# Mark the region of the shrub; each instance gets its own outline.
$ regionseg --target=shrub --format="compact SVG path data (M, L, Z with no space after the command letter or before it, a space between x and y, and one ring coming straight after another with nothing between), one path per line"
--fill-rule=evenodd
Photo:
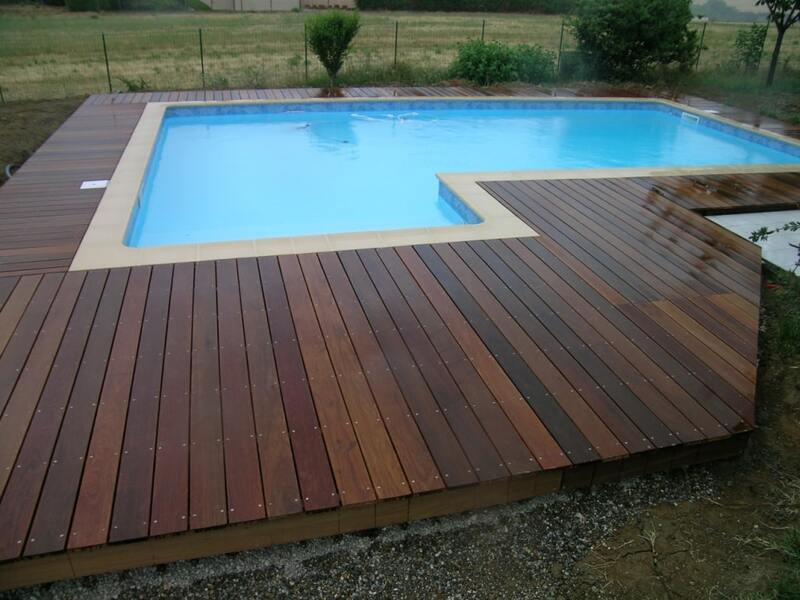
M578 42L579 49L601 78L614 80L642 78L657 67L678 65L683 70L688 70L697 55L697 33L687 28L692 19L691 0L581 0L571 25Z
M452 75L457 78L468 80L483 86L516 79L517 75L516 54L513 48L499 42L486 42L476 39L460 45L457 55L451 67Z
M521 81L536 84L552 80L555 75L556 54L551 51L545 49L539 46L523 44L516 47L516 56L517 78Z
M574 6L577 0L356 0L357 7L362 10L398 10L421 11L448 11L471 12L523 12L553 14L563 14L569 12Z
M555 54L539 46L527 45L510 46L496 41L486 42L476 39L460 45L457 56L451 66L451 76L473 82L485 86L507 81L519 80L531 83L540 83L553 78L555 69Z
M360 18L357 12L347 13L337 10L320 13L309 18L306 23L309 45L326 70L330 80L330 86L334 87L336 78L350 49L351 44L360 27Z
M750 28L745 29L741 29L737 32L734 44L734 60L737 65L742 67L749 72L753 72L758 68L768 30L768 24L761 25L753 23Z

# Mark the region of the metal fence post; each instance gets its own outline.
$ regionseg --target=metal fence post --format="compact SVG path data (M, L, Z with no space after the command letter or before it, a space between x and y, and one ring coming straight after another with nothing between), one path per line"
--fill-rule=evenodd
M204 50L203 43L202 28L198 28L199 43L199 47L201 68L202 86L203 90L207 89L206 88L205 74L204 63Z
M105 33L101 33L104 54L105 64L107 75L108 89L110 94L113 90L112 87L108 55L107 48Z
M556 71L556 76L560 75L560 66L562 55L565 24L564 19L562 19L559 46L557 58Z
M486 21L484 18L482 22L481 37L481 42L483 42L485 37L485 27Z
M397 69L398 46L398 37L399 25L399 21L396 21L395 26L394 52L394 68Z
M697 57L695 66L695 70L697 70L699 66L701 54L703 49L704 38L706 31L707 26L709 21L704 22L697 53Z
M305 80L307 85L309 77L308 72L308 43L307 30L307 26L304 22L304 58Z

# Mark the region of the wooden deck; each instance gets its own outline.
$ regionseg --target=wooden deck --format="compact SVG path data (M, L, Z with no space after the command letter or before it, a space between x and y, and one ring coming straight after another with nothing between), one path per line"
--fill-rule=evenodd
M738 454L754 426L760 287L760 250L700 216L701 211L796 205L800 175L784 174L484 183L485 189L540 233L541 237L76 272L66 271L102 193L78 190L80 180L109 178L147 100L192 100L201 92L92 96L0 191L0 580L1 588L373 527L530 497L540 494ZM476 94L461 88L400 90L350 89L350 95ZM309 96L314 90L215 92L219 99Z

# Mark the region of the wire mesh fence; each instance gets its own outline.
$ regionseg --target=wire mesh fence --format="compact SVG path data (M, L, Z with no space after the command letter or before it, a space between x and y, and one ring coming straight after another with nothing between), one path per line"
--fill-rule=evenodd
M112 91L131 91L172 89L289 87L307 84L318 85L324 81L324 69L306 46L303 14L286 13L254 25L246 19L224 21L224 27L180 27L71 33L51 30L35 35L11 31L0 36L0 91L3 100L46 99ZM413 70L412 79L433 81L444 78L461 42L477 38L511 44L537 44L559 55L575 54L576 42L560 19L519 18L515 15L461 15L457 18L420 18L414 15L376 14L365 20L342 72L349 82L359 83L407 80L397 69ZM736 32L750 24L694 23L699 33L705 28L698 69L716 70L731 63ZM784 42L782 64L800 59L800 32L791 31ZM763 49L762 67L767 64L776 33L771 28Z

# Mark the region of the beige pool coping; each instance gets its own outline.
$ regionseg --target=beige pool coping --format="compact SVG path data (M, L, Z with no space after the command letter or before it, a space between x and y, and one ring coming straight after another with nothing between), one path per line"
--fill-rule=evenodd
M589 179L596 178L745 173L792 172L800 170L800 164L732 166L713 166L697 168L620 168L505 171L437 174L439 180L483 220L479 223L429 228L416 228L288 237L137 248L124 245L125 235L137 202L142 181L166 110L172 106L196 106L246 104L293 104L419 101L430 102L527 102L640 102L665 104L680 110L800 147L800 143L782 135L741 124L721 116L667 100L640 98L551 98L515 96L461 98L441 97L427 98L407 97L282 100L254 100L179 102L152 102L147 104L115 170L70 267L70 271L278 255L495 239L534 237L538 234L482 188L478 182L554 179Z

